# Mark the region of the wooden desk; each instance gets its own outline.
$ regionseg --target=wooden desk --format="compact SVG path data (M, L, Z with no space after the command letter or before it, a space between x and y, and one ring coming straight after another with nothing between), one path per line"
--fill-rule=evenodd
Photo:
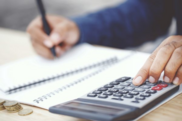
M35 54L29 42L29 38L28 35L22 32L12 31L13 30L0 29L0 63L1 65L9 62L12 61L26 57ZM28 116L20 116L16 113L8 113L4 110L5 111L0 111L0 121L49 121L87 121L87 120L70 117L61 115L57 115L49 113L47 110L42 109L26 105L23 105L23 108L29 108L33 109L34 113ZM173 99L158 108L140 119L139 121L182 121L182 94L180 94Z

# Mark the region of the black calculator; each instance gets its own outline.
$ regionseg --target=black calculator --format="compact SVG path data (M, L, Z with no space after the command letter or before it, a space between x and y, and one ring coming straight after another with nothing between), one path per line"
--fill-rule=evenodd
M49 111L53 113L61 114L76 117L81 118L98 121L128 121L136 118L143 114L147 111L152 108L159 103L167 98L171 95L178 91L179 88L180 87L169 83L166 83L160 80L156 83L151 83L147 80L141 85L140 86L136 86L132 84L132 80L134 80L130 77L122 77L109 83L100 88L96 89L89 93L75 100L62 104L57 105L52 107L50 107Z

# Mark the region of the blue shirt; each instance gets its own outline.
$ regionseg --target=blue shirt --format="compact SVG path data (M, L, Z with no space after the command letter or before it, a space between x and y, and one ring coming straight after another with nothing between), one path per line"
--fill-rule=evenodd
M109 46L113 47L122 48L128 47L137 46L146 41L154 40L158 37L162 35L166 34L171 23L173 17L175 17L177 21L177 34L182 34L182 0L127 0L127 1L117 6L112 8L108 8L100 11L83 16L79 17L73 19L78 26L80 30L81 35L78 44L85 42L89 43L94 44Z

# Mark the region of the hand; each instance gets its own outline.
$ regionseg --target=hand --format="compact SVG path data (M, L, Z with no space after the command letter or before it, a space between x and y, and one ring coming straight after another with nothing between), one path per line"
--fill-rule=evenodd
M76 44L79 38L80 34L79 30L76 24L72 21L62 17L49 15L45 17L47 18L47 20L52 31L51 32L50 36L46 35L46 34L43 29L43 26L42 21L40 17L37 18L31 22L27 29L27 31L30 35L31 39L31 42L36 52L40 55L44 57L49 59L53 59L54 58L50 50L53 46L55 46L56 56L58 57L75 44ZM61 45L61 46L59 45L60 43Z
M133 84L137 85L141 85L148 77L151 83L156 83L159 78L162 72L163 71L164 71L164 75L163 80L168 83L174 82L173 83L176 85L178 85L182 83L182 36L171 36L162 42L158 48L153 52L140 70L136 76L133 81Z

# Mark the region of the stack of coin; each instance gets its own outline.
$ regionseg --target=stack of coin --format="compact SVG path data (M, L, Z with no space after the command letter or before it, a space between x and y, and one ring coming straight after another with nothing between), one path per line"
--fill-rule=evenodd
M4 110L5 108L3 104L5 103L5 100L0 99L0 110Z
M3 104L7 111L11 113L15 113L18 112L23 109L21 105L18 103L14 101L7 101Z
M24 109L20 111L17 113L21 116L24 116L29 115L33 113L33 110L31 109Z

